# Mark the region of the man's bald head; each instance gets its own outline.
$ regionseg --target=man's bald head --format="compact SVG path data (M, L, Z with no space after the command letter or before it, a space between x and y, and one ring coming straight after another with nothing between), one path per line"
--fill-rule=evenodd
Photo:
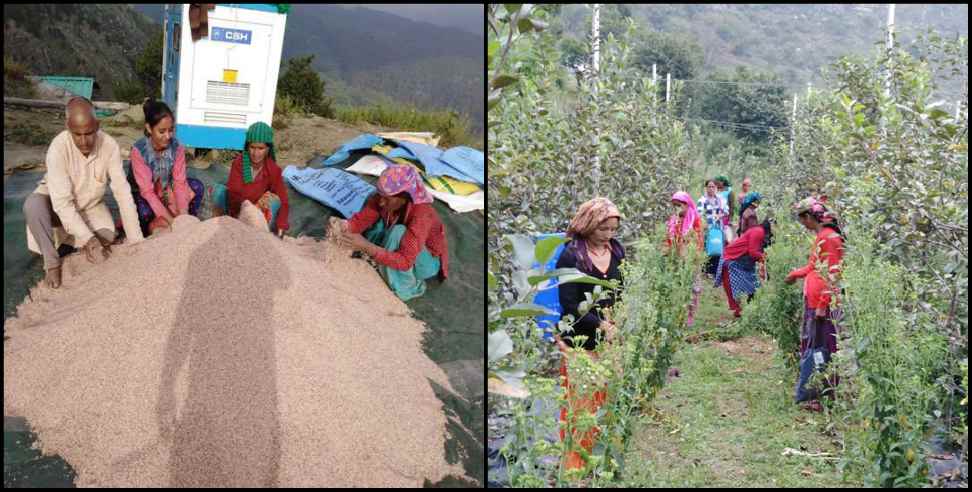
M95 115L95 109L91 101L83 97L78 96L70 99L66 105L66 124L67 128L72 135L73 140L77 148L81 151L83 155L87 156L94 148L96 135L99 128L99 123Z
M95 109L92 102L83 96L74 96L66 104L65 114L67 121L71 119L73 115L83 115L95 119Z

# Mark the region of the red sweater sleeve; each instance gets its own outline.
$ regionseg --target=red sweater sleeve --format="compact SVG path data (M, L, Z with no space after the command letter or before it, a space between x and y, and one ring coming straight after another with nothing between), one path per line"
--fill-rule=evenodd
M379 219L380 215L377 199L374 195L367 201L362 209L351 217L348 221L347 227L349 232L359 234L369 228Z
M425 244L434 222L431 217L421 214L417 214L406 226L406 231L402 238L397 251L390 251L383 249L375 256L375 261L383 265L394 269L403 271L411 269L414 265L415 260Z
M133 146L130 156L132 169L137 184L138 184L140 196L147 202L157 217L165 216L165 209L160 199L156 194L152 177L152 171L145 162L137 148Z
M288 219L289 211L289 207L287 190L287 186L283 179L280 167L274 164L272 168L271 181L271 191L279 197L281 205L276 218L277 230L289 230L289 224Z

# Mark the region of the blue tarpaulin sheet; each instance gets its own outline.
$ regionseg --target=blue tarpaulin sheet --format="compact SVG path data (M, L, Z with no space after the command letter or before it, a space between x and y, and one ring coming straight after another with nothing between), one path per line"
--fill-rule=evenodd
M459 146L448 149L440 156L440 160L455 169L472 178L475 183L485 185L484 156L481 151L465 146Z
M402 157L412 159L418 159L423 165L427 174L431 176L449 176L464 181L483 184L483 180L471 175L445 162L440 158L445 154L442 150L431 146L413 142L401 141L396 141L400 147L390 152L387 157ZM461 163L460 152L452 153L452 161ZM470 166L459 164L468 169Z
M369 149L376 145L383 143L383 139L375 135L369 134L362 134L341 146L336 152L323 162L324 167L338 164L346 160L350 155L350 151L365 149Z

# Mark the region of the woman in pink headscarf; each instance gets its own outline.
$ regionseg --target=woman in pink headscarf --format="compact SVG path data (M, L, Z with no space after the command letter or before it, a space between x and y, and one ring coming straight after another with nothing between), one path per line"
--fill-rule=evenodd
M668 235L665 246L670 249L674 244L679 255L684 255L684 244L691 240L692 231L694 231L696 242L700 251L704 249L701 221L694 200L686 192L678 191L672 197L672 203L675 211L668 221Z
M433 199L425 188L417 171L413 167L404 165L393 165L384 170L377 181L377 193L371 196L362 209L347 221L339 221L340 241L352 249L366 253L380 265L379 271L400 299L406 300L423 295L425 289L425 279L438 275L443 280L448 276L448 250L444 227L432 205Z
M703 234L700 215L698 214L695 202L692 197L683 191L678 191L672 197L672 203L675 209L668 222L668 235L666 241L666 253L671 250L673 243L679 256L684 256L684 245L692 240L693 234L699 251L704 251ZM688 310L687 326L691 327L694 322L694 313L698 304L702 288L700 277L697 273L693 286L693 298Z

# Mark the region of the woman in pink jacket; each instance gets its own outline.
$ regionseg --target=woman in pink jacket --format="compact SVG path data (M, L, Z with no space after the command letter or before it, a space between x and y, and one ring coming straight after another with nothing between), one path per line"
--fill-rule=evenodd
M170 227L176 216L186 214L196 215L204 194L203 184L197 179L188 177L184 148L174 136L175 125L172 111L165 103L148 99L143 105L145 120L145 136L134 143L131 153L131 165L129 177L143 235L147 236L160 227Z

